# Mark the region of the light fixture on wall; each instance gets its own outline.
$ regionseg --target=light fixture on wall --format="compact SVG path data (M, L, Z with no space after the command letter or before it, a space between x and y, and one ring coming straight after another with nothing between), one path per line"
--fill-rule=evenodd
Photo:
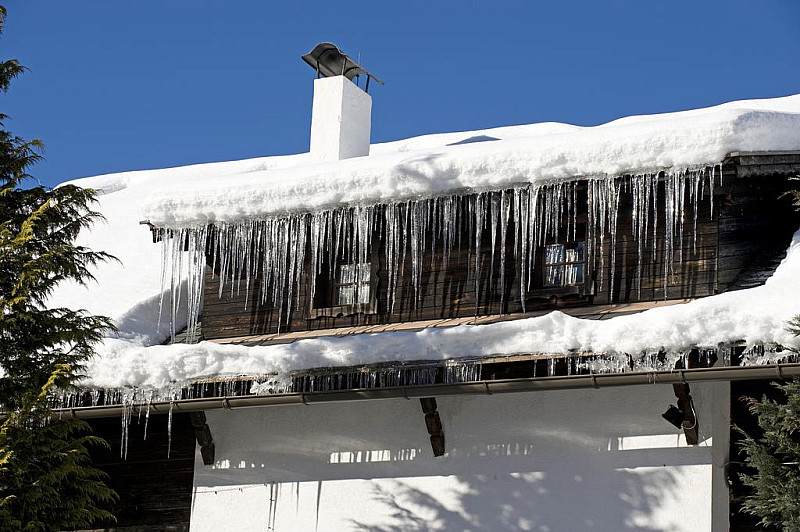
M693 402L688 383L673 383L673 390L677 399L677 406L670 405L662 417L677 428L683 430L688 445L697 445L699 442L698 417Z
M662 415L662 417L677 428L682 430L685 417L685 412L673 405L669 405L668 409Z

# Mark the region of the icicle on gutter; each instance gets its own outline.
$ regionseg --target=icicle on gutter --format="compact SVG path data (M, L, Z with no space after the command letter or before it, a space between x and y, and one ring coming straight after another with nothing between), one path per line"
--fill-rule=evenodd
M344 390L475 382L483 378L483 359L451 359L451 360L417 364L400 363L369 367L329 368L278 375L241 375L175 383L164 389L143 388L101 389L63 392L51 398L51 408L68 409L87 406L123 405L121 457L126 457L128 426L133 422L144 423L145 437L152 403L202 398L293 393L308 393ZM571 375L672 371L677 367L691 367L688 357L693 352L700 367L723 366L756 366L768 364L798 362L797 354L780 345L759 343L747 345L735 342L715 345L687 347L681 350L648 349L635 353L615 352L593 353L566 353L562 355L540 355L535 358L541 362L539 369L533 364L531 378ZM139 416L133 416L133 409L139 407ZM168 429L171 421L167 412Z
M65 391L51 397L50 408L65 409L90 406L111 405L122 405L120 451L120 458L126 461L129 448L130 425L134 422L143 426L143 440L147 440L148 425L150 420L151 406L152 402L169 401L170 407L167 417L167 435L168 441L166 458L169 459L171 452L173 402L178 399L187 398L187 391L191 389L192 385L188 383L187 387L171 386L167 389L158 390L150 388L98 389L75 391ZM138 410L134 416L134 409Z
M290 382L284 389L293 392L325 392L337 390L430 385L437 384L451 384L469 382L480 380L481 372L481 365L479 360L460 359L422 364L394 364L378 367L345 368L305 371L289 376ZM249 392L259 395L275 393L275 379L269 379L264 382L255 382Z
M334 276L338 262L368 264L377 246L381 247L385 263L387 312L394 313L400 295L416 309L422 302L424 270L446 271L452 253L466 246L468 266L476 281L476 313L478 309L481 277L499 271L499 290L505 299L507 253L513 253L522 305L532 284L538 249L562 236L577 238L578 212L586 214L586 263L594 273L597 291L613 288L615 279L620 203L623 191L631 196L632 237L638 247L637 290L641 293L643 256L649 242L664 239L663 286L665 292L676 263L681 261L682 246L675 247L675 240L684 238L685 206L693 207L692 228L697 224L698 203L706 181L710 192L719 173L709 168L701 170L598 178L542 184L530 184L500 191L450 195L379 205L358 205L331 210L195 228L161 228L163 294L170 294L168 314L172 338L181 300L181 286L187 286L188 336L190 342L197 334L207 262L216 265L212 273L219 276L219 296L245 294L245 306L254 304L249 299L254 282L262 304L275 307L279 324L288 322L304 288L313 300L319 275ZM400 293L407 253L410 257L411 293ZM357 267L354 271L356 285L369 273ZM659 227L659 209L664 205L664 227ZM488 230L492 250L487 253L484 234ZM664 182L664 198L659 198L660 182ZM585 183L585 205L579 205ZM355 301L358 313L366 303ZM655 260L657 246L652 246Z

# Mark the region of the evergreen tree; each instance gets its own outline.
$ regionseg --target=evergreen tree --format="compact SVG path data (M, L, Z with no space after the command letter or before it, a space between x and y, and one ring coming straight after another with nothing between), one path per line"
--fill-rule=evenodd
M754 475L741 475L743 483L753 489L753 494L744 503L744 511L760 517L762 526L774 525L788 531L800 531L800 381L795 380L785 384L775 384L786 396L786 401L776 401L764 397L760 400L748 398L750 412L758 417L758 425L763 431L763 436L757 439L747 434L741 444L746 456L746 463L757 471Z
M752 475L741 475L742 481L753 490L753 495L746 499L743 510L761 518L760 523L765 526L776 526L788 531L800 531L800 380L796 379L784 384L775 384L785 396L785 400L777 401L764 397L760 399L748 398L750 412L757 417L759 426L764 435L758 439L741 431L745 437L741 445L746 457L746 463L757 472ZM800 316L796 316L788 323L788 330L796 336L800 336ZM800 193L796 190L793 194L795 207L800 208ZM792 349L797 355L799 350Z
M97 519L114 519L103 507L117 496L102 482L103 474L89 465L88 446L103 441L86 434L88 426L82 421L54 418L47 397L54 388L69 389L79 379L86 360L93 355L93 346L112 325L108 319L64 308L47 308L46 300L58 283L66 280L84 283L92 279L91 268L109 256L73 244L77 234L100 216L90 208L94 198L92 191L68 185L50 191L41 186L25 189L22 185L29 177L28 168L40 158L42 144L38 141L24 141L5 130L4 115L0 115L0 406L5 417L0 428L0 530L60 530L64 528L89 526ZM0 63L0 92L6 92L12 80L25 70L15 59ZM5 20L6 10L0 5L0 32Z

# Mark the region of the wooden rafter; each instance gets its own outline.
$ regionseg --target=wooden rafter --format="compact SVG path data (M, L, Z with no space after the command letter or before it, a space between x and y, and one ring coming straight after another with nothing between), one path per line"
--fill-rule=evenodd
M202 458L204 465L212 465L214 462L215 452L215 448L211 432L206 420L206 416L204 411L190 412L190 417L192 425L195 431L195 436L200 449Z
M430 440L434 456L443 456L445 453L445 440L441 420L437 408L436 398L420 398L421 407L425 415L425 422L427 430L430 436Z
M685 383L673 384L674 394L678 400L677 403L678 409L684 413L683 429L686 439L688 445L697 445L699 441L698 423L690 391L689 385Z

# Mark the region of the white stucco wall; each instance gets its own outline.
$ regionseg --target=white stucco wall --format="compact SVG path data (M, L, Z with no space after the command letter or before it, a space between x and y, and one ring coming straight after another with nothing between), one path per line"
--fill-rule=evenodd
M692 393L698 413L701 443L695 447L686 446L684 436L659 416L674 399L671 385L650 385L610 389L520 393L504 395L437 398L449 454L433 458L419 401L399 399L369 402L321 404L207 412L216 447L216 465L206 466L196 457L191 532L237 530L318 531L370 530L505 531L697 531L727 530L727 490L723 474L728 448L729 384L692 384Z

